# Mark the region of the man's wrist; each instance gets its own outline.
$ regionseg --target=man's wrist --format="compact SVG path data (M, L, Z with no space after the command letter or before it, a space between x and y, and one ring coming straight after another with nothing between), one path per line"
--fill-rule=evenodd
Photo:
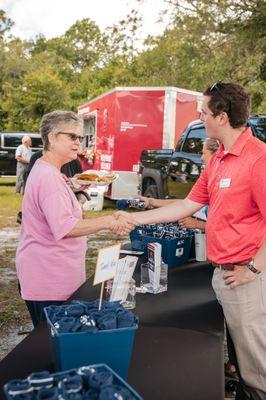
M154 208L153 200L155 199L149 198L148 199L148 203L147 208Z

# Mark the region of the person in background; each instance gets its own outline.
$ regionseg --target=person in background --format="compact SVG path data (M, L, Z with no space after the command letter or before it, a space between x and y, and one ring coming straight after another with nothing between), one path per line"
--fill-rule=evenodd
M208 138L203 142L202 154L201 158L205 166L209 161L213 155L218 149L220 144L219 141L213 138ZM205 231L206 222L193 217L188 217L180 219L178 222L182 228L199 229ZM172 199L157 199L148 197L140 196L135 197L145 202L145 208L156 208L164 206L171 203L176 200ZM205 212L207 218L207 207L205 207Z
M243 399L266 400L266 348L265 344L266 326L266 206L265 198L266 192L265 170L266 162L266 144L254 137L251 130L247 125L250 111L250 97L243 87L234 83L217 82L204 90L201 118L205 126L207 135L221 141L221 146L211 159L186 198L178 200L159 209L133 213L117 212L116 219L122 217L140 225L145 224L176 221L194 214L205 205L209 205L208 216L206 227L207 257L212 263L214 271L212 281L212 285L223 311L235 349L239 379L236 396L237 400Z
M21 191L24 187L24 184L26 177L28 166L32 153L31 149L30 148L31 143L31 139L29 136L25 135L22 139L22 144L18 146L16 150L15 157L17 161L16 178L16 195L19 195Z
M83 121L73 111L54 111L44 116L41 122L40 131L44 147L43 154L35 163L28 178L22 205L22 221L19 242L16 255L16 268L22 297L25 301L35 327L44 320L44 306L63 304L85 281L85 257L87 246L86 235L107 229L119 235L127 234L135 225L123 218L118 221L111 215L96 218L82 219L82 210L75 195L64 179L60 171L63 165L76 159L83 137Z

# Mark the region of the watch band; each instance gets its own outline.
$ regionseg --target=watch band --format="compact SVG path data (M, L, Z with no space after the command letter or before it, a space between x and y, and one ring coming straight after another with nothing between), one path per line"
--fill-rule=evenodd
M247 266L249 270L256 274L260 274L261 272L261 271L254 267L254 259L252 259L248 261Z

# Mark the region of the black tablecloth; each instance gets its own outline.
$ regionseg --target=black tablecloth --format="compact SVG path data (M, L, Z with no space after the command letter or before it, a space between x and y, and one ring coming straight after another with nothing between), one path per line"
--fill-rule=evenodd
M169 270L168 285L168 291L157 295L145 294L137 294L137 306L134 312L140 319L140 325L136 334L129 374L128 381L146 400L176 400L222 400L224 396L223 349L223 317L220 307L215 299L211 284L212 268L209 263L191 263ZM25 378L33 371L49 370L53 371L47 328L45 322L29 335L12 351L0 362L0 387L9 380L16 378ZM92 278L83 285L79 289L70 299L92 300L99 297L100 287L92 287ZM138 283L140 273L136 273L135 277ZM1 391L0 398L4 398Z

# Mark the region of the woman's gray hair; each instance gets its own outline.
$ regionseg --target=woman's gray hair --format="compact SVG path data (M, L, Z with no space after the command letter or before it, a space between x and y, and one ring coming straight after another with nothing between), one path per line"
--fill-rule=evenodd
M52 133L56 134L62 129L62 125L68 124L75 125L83 125L83 120L75 112L69 111L64 111L56 110L43 116L41 121L40 128L40 132L44 147L44 150L49 150L49 143L48 134L52 132Z

